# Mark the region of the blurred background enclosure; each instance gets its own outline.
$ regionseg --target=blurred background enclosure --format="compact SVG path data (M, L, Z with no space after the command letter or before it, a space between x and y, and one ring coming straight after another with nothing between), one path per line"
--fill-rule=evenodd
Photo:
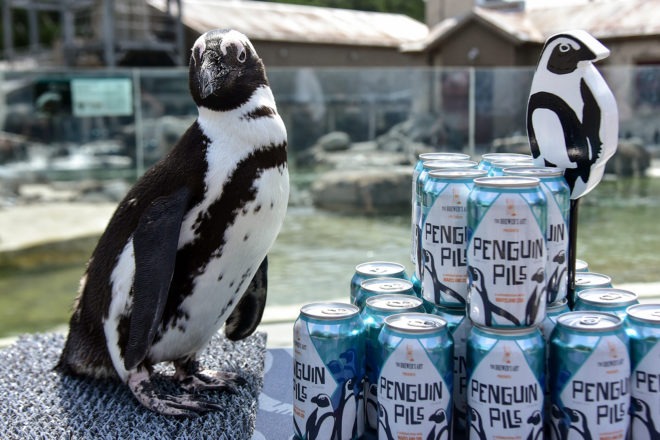
M533 68L360 68L346 69L272 68L267 70L277 102L289 133L293 191L285 226L271 254L269 304L299 304L307 301L345 297L355 265L368 260L396 260L410 268L410 178L416 154L425 151L465 151L476 157L487 151L529 151L525 133L525 109ZM49 241L49 231L42 231L45 242L21 245L21 227L51 217L59 229L90 221L90 214L75 207L90 207L96 222L103 225L131 183L149 166L165 154L197 115L187 90L186 68L85 71L9 71L0 73L0 217L16 210L39 207L39 215L0 230L0 336L24 331L45 330L66 322L80 276L102 226L69 238ZM616 282L656 282L660 241L656 223L660 215L660 184L657 167L659 146L660 68L648 67L609 67L601 69L616 94L621 119L619 152L608 164L608 177L583 201L578 252L595 271L610 274Z
M463 151L478 159L482 153L494 151L529 152L524 117L533 73L545 39L560 30L584 28L611 49L611 55L597 65L615 94L620 115L619 152L608 162L606 179L581 202L578 257L588 261L593 271L607 273L616 283L659 282L660 154L660 0L291 0L286 3L238 0L3 0L0 48L0 336L52 328L66 322L87 259L118 202L143 171L163 156L195 118L197 111L188 93L187 62L190 46L203 31L219 27L237 29L248 36L265 63L278 108L288 130L292 191L289 210L281 233L271 253L269 305L295 305L314 300L346 297L355 265L370 260L393 260L409 268L411 175L417 154L428 151Z

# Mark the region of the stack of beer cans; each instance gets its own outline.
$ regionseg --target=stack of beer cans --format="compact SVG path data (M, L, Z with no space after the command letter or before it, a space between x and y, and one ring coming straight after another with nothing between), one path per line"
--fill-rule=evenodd
M402 264L377 260L357 265L351 283L350 304L321 302L304 305L294 327L294 430L296 439L342 439L375 438L403 440L450 439L625 439L632 433L634 439L660 439L660 375L657 367L660 356L660 304L639 304L635 293L614 288L608 276L588 271L586 261L576 261L575 298L568 298L568 236L569 190L560 169L534 167L528 154L485 154L478 163L458 153L430 153L420 156L412 175L411 257L414 269L409 278Z

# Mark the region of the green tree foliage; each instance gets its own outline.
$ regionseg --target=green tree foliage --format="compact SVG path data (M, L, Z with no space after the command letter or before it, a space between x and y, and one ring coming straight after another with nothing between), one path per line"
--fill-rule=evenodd
M420 21L424 21L424 0L264 0L279 3L286 3L315 6L360 10L381 12L398 13L407 15Z
M15 48L20 51L26 49L29 45L29 35L28 14L26 9L20 8L11 9L12 32L13 42ZM37 15L38 29L39 33L38 37L40 45L49 47L59 34L59 18L57 12L39 12ZM4 31L0 21L0 53L4 45Z

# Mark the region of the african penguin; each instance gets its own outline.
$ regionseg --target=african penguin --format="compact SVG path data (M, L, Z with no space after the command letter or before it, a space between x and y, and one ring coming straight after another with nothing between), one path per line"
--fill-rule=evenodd
M60 371L99 378L115 377L128 384L135 397L147 408L163 414L189 416L218 408L194 395L197 390L234 391L242 380L236 373L203 371L196 358L215 333L225 324L225 335L233 341L251 335L260 321L266 301L267 275L267 254L280 230L287 207L289 191L286 129L278 113L262 62L248 38L235 30L212 30L200 36L193 46L189 67L189 89L198 110L198 118L166 156L143 175L118 206L90 259L75 303L68 336L58 367ZM176 371L173 377L189 394L176 397L158 394L150 382L153 364L172 361Z
M615 152L618 141L618 113L614 97L604 80L592 63L606 58L610 51L584 30L575 30L554 35L546 41L532 83L527 110L527 130L532 154L536 165L558 167L565 170L565 177L571 190L571 198L576 199L590 191L602 178L606 162Z

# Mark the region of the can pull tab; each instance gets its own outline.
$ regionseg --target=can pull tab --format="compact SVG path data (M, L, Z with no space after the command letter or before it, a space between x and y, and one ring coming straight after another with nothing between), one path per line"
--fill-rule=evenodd
M414 305L411 301L405 300L390 300L386 302L386 306L393 308L406 308L413 307Z
M396 291L401 290L402 288L402 284L400 283L384 283L380 285L383 290Z
M408 321L408 326L412 328L433 328L437 326L436 322L428 320L416 319L412 319Z
M622 298L622 295L614 293L607 293L602 295L601 294L601 299L605 301L614 301L618 300Z
M346 313L347 309L343 308L326 308L321 311L322 314L333 316L338 316L343 315Z
M384 274L388 273L388 268L384 267L380 267L378 265L377 267L373 267L369 269L369 272L373 274Z
M580 319L580 323L586 326L591 326L598 325L600 322L601 318L597 316L585 316Z

